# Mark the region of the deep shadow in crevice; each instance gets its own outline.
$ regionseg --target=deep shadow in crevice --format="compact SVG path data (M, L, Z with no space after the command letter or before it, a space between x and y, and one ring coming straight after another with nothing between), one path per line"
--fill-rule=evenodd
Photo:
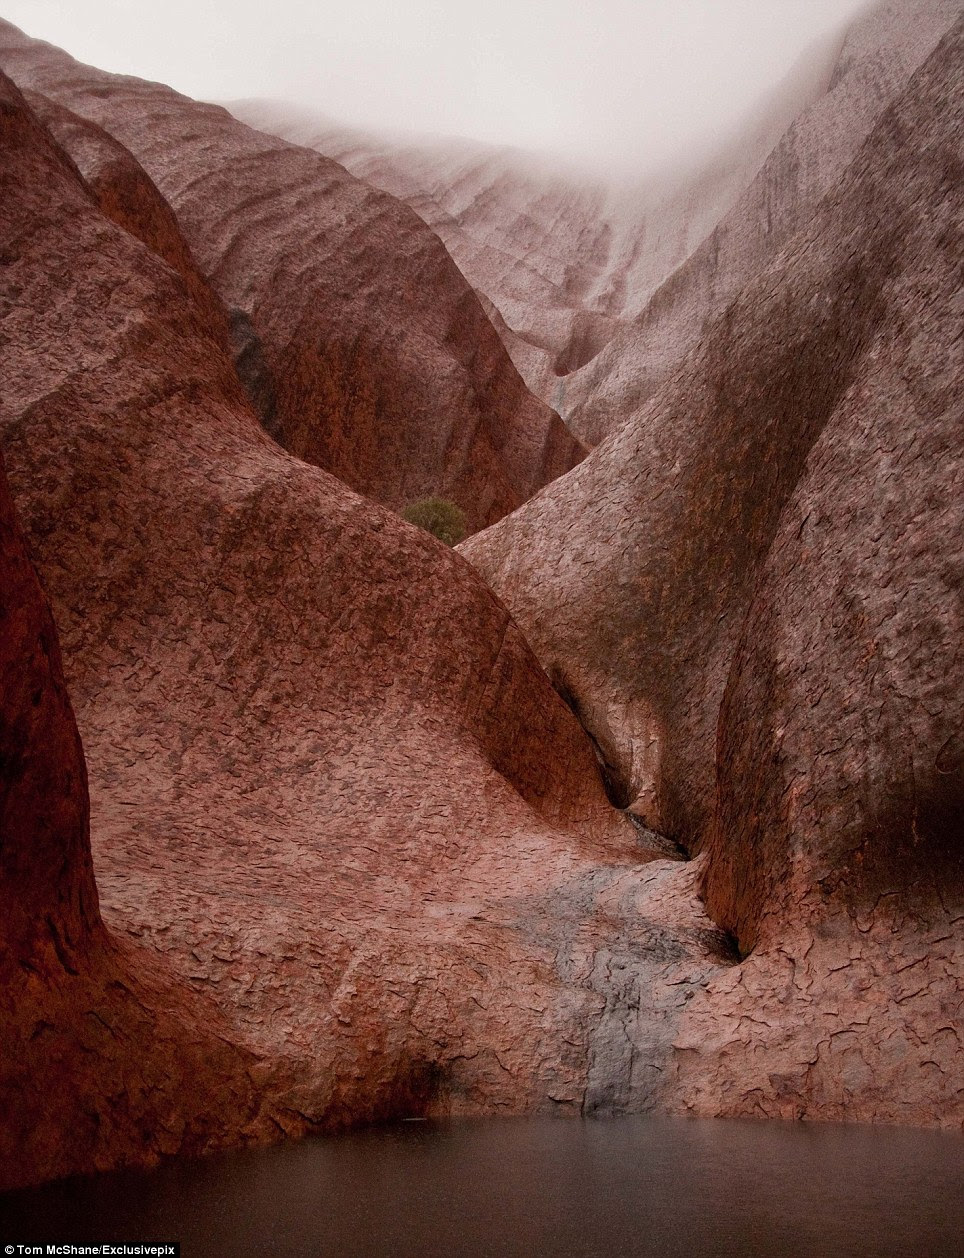
M580 702L569 682L559 668L553 668L549 673L550 680L557 693L576 718L593 748L599 768L602 782L607 798L612 806L620 810L626 810L632 801L629 785L620 769L608 758L602 746L586 722Z
M633 825L641 844L650 850L658 853L661 857L683 863L691 859L687 850L672 837L659 832L653 829L629 809L623 809L624 814Z
M265 431L279 444L284 445L282 428L277 415L277 388L271 371L267 363L262 342L249 315L239 308L232 308L229 312L230 332L235 365L238 377Z
M736 935L731 931L715 926L700 932L700 938L707 950L718 960L722 963L731 966L739 965L749 955L749 951L745 952L741 951Z

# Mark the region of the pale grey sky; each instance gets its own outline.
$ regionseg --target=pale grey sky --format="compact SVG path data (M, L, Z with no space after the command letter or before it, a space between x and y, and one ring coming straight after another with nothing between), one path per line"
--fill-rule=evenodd
M393 0L260 0L2 0L2 15L31 34L58 44L78 58L110 70L157 79L198 98L225 100L258 96L287 98L354 125L451 134L607 161L618 159L645 167L669 160L729 129L760 94L777 83L808 45L843 25L867 0Z

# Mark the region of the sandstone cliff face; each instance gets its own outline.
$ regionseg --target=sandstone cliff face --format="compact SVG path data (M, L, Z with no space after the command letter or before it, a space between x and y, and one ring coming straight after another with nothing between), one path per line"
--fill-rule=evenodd
M4 920L4 959L14 956L24 965L74 970L100 920L89 849L87 780L81 745L62 674L58 642L50 613L24 546L8 491L5 473L0 473L0 574L2 578L2 654L3 705L0 750L4 771L0 792L0 823L4 840L0 851Z
M462 505L473 529L494 521L577 462L585 451L554 413L528 393L484 311L436 236L406 206L360 182L333 161L250 130L216 107L199 105L161 86L91 70L3 25L0 54L13 78L102 127L133 153L175 212L191 251L231 315L240 373L268 431L295 454L326 469L359 491L395 508L426 494L441 493Z
M857 21L844 43L826 91L794 121L753 180L706 239L647 297L647 304L635 318L624 322L604 349L581 370L567 377L554 402L575 433L592 446L639 411L663 381L672 375L738 293L767 267L771 260L812 215L823 196L834 187L883 112L962 11L960 0L887 0Z
M677 865L608 807L590 745L501 605L461 557L277 446L256 422L228 359L177 275L143 244L102 216L73 168L16 101L23 136L4 152L0 239L6 271L3 329L11 371L0 408L0 434L20 512L60 626L66 672L89 760L94 861L115 968L95 971L100 988L120 982L148 1007L136 1029L82 989L67 1012L45 988L35 996L32 1021L69 1040L56 1054L65 1094L45 1132L72 1114L87 1135L62 1159L34 1152L23 1133L44 1105L45 1060L29 1047L3 1050L3 1069L32 1099L2 1163L7 1182L218 1142L321 1129L390 1114L575 1110L611 1095L620 1024L605 1021L612 973L674 974L676 985L653 996L652 1051L640 1071L653 1098L686 993L721 968L719 937L697 904L693 879L676 885ZM167 1027L140 1074L123 1073L124 1052L144 1054L161 996L148 998L123 968L129 956L167 976ZM75 1021L110 1042L97 1056L69 1042ZM207 1054L192 1079L185 1057Z
M964 561L961 550L960 268L964 231L960 202L962 26L959 22L892 105L808 225L714 324L702 346L641 413L549 492L464 547L506 601L607 758L614 794L695 850L708 909L750 957L691 1001L677 1045L680 1095L700 1109L777 1114L894 1115L896 1090L930 1119L946 1104L959 1116L959 1013L964 986L960 606Z
M6 379L0 406L0 438L23 530L53 609L90 776L91 839L103 924L91 880L81 756L57 663L53 629L5 502L0 498L4 624L0 892L4 898L0 1104L15 1117L0 1137L3 1183L400 1114L667 1111L964 1124L959 1078L962 957L960 630L951 596L961 590L958 320L961 29L915 75L806 228L722 316L678 383L552 489L465 548L510 603L567 701L560 699L510 614L463 558L279 447L260 426L219 335L175 268L110 216L13 87L3 83L0 237ZM596 756L613 797L702 851L690 862L608 806ZM67 63L5 29L12 61L42 81ZM130 133L143 125L120 84Z
M404 200L437 232L470 282L491 304L492 319L528 386L559 411L575 434L591 447L641 409L663 381L673 373L723 310L807 221L824 194L834 186L883 111L960 13L960 0L884 0L859 18L843 40L834 35L812 50L748 120L738 142L692 172L673 176L672 184L630 185L591 180L518 153L453 141L422 144L340 128L280 102L236 101L231 109L248 123L332 156L362 178Z
M0 1188L167 1152L197 1152L219 1142L263 1138L270 1129L247 1071L255 1059L224 1042L222 1020L210 1003L174 982L162 962L142 949L110 940L101 923L88 834L88 791L83 752L63 676L58 640L50 611L27 553L0 463L0 1015L3 1031L0 1053ZM0 75L0 195L6 212L24 180L47 179L40 189L64 187L79 206L85 201L78 179L30 115L17 91ZM29 241L4 231L2 327L7 330ZM16 377L22 360L15 351L7 356L8 383Z

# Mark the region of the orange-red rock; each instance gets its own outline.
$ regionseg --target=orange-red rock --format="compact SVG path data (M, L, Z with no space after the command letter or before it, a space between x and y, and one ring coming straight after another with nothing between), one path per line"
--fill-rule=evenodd
M176 274L140 242L101 215L75 173L32 123L4 153L0 232L9 302L2 323L11 371L0 410L0 436L31 545L55 610L90 773L94 859L106 927L178 981L182 1001L209 1000L223 1048L198 1080L219 1079L226 1099L205 1100L200 1083L183 1104L153 1080L144 1083L167 1117L155 1123L134 1084L106 1107L112 1060L60 1054L69 1106L112 1117L66 1164L27 1155L14 1173L22 1178L197 1146L189 1116L208 1116L207 1140L245 1139L397 1113L567 1111L612 1094L612 1053L592 1049L607 1006L611 958L633 952L646 919L653 974L670 958L683 983L702 981L718 967L716 937L692 897L664 884L676 868L607 806L591 747L499 602L460 556L276 445L255 421L230 363ZM649 1032L666 1052L685 986L666 993ZM162 1054L207 1041L174 1019ZM43 1060L27 1056L16 1069L38 1097ZM253 1097L243 1106L230 1071L240 1056ZM636 901L651 884L677 913ZM41 1003L40 1015L62 1032L70 1017Z
M193 256L230 311L240 373L267 429L291 452L332 472L354 488L395 508L429 494L457 500L474 528L493 522L581 459L584 449L549 408L529 394L476 296L431 230L406 206L349 175L338 163L245 127L220 108L198 104L160 85L95 71L5 25L0 32L0 56L12 77L105 129L132 152L175 212Z
M100 919L88 834L88 789L81 743L64 682L57 633L15 516L3 469L0 463L0 1021L0 1187L170 1152L196 1152L219 1142L264 1138L270 1127L249 1074L254 1058L225 1042L222 1021L213 1005L172 980L167 966L144 949L109 939ZM0 75L0 142L4 156L0 181L5 210L20 180L46 173L83 207L81 184L27 112L17 91ZM25 241L5 233L3 326L6 331ZM23 362L7 348L8 382Z
M676 1097L699 1111L961 1122L960 1013L964 991L964 898L961 730L962 471L960 293L963 22L959 22L893 103L812 220L714 324L703 345L640 414L548 492L463 547L506 601L604 753L615 793L653 824L697 851L707 908L749 957L690 1002L676 1046Z
M964 986L960 897L959 628L952 599L961 589L956 268L960 253L960 29L925 64L803 231L715 325L684 375L560 483L465 549L505 595L608 766L611 793L703 851L687 863L608 807L592 748L506 610L462 557L278 446L261 428L219 336L178 272L101 211L85 182L11 87L4 87L0 211L5 365L0 437L23 530L53 608L90 777L92 851L104 924L99 923L87 861L79 750L52 650L53 632L9 515L2 516L4 579L24 611L4 670L25 658L42 691L39 713L23 725L27 688L2 709L15 745L36 748L32 776L1 779L17 843L3 847L3 897L30 910L5 919L0 1087L13 1120L0 1147L4 1183L394 1114L649 1111L856 1118L961 1125L959 1013ZM37 81L58 76L66 61L2 27L6 56ZM124 126L141 133L130 91L164 115L169 98L120 85ZM700 903L699 892L746 956L740 962ZM33 843L55 861L33 869Z
M569 376L556 404L575 432L591 445L640 412L664 380L671 378L740 291L758 277L795 233L804 228L825 194L831 191L886 108L961 13L958 0L884 0L862 11L844 40L825 90L794 120L745 190L705 239L648 295L645 307L621 325L603 351L580 371Z
M189 292L198 305L208 328L219 335L226 347L230 344L227 315L220 301L196 265L185 242L173 212L132 154L104 130L37 92L28 90L25 95L33 113L76 166L102 213L145 244L180 274Z
M351 130L284 102L256 100L231 102L231 111L246 123L331 156L365 181L402 199L436 232L478 294L530 390L558 409L566 402L569 377L597 355L644 306L661 283L697 247L747 185L793 116L823 90L832 59L825 50L796 68L774 99L763 101L735 140L693 167L643 179L623 173L604 178L538 155L459 140L422 140Z

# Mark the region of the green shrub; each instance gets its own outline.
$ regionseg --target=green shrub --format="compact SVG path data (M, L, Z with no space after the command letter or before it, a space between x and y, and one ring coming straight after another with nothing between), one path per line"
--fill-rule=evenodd
M446 544L454 546L466 536L466 518L464 513L454 502L438 497L431 497L409 504L401 514L406 521L424 529Z

